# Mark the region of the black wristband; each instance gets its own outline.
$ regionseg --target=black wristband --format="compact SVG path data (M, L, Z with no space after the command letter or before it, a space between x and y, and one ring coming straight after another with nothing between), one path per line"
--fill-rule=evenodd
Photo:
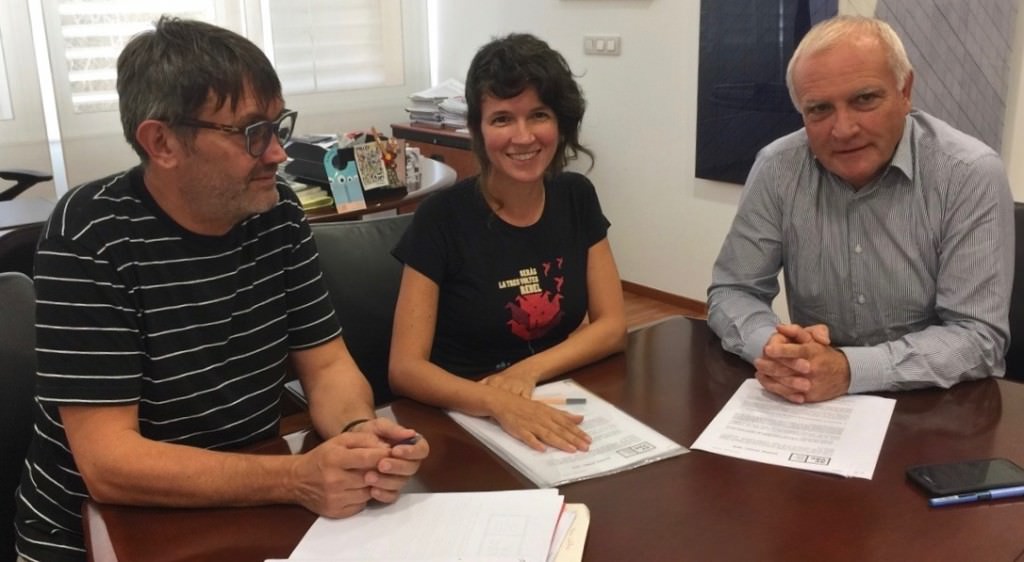
M341 431L341 433L348 432L356 426L363 423L370 421L368 418L361 418L363 419L358 419L351 421L345 425Z

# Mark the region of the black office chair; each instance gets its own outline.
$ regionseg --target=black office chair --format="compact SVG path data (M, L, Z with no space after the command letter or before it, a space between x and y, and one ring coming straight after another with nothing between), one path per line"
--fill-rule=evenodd
M1015 272L1011 300L1009 319L1010 336L1011 336L1010 348L1006 356L1006 378L1011 380L1024 381L1024 203L1016 202L1014 210L1015 222Z
M44 224L34 224L0 232L0 272L16 271L24 274L33 278L35 252Z
M343 338L354 359L373 387L376 405L394 400L388 381L388 361L393 317L401 278L402 264L390 253L410 223L413 215L403 214L391 217L345 222L321 223L311 225L320 256L320 263L329 292L343 330Z
M52 179L52 175L37 171L21 169L11 169L9 170L0 170L0 179L15 181L14 185L7 188L0 192L0 201L11 200L34 185L40 182Z
M0 273L0 359L3 389L0 393L0 560L15 560L14 541L15 491L18 485L32 432L33 422L36 363L35 346L35 297L32 280L18 272Z

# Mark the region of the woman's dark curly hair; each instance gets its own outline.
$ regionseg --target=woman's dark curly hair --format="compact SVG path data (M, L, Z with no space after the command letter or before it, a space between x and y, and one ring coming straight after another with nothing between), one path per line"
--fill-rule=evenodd
M594 154L579 143L579 132L586 105L583 95L564 57L542 40L532 35L515 33L493 40L479 49L471 62L466 79L467 122L472 136L472 148L481 169L481 178L485 177L492 166L487 157L482 134L482 102L484 94L503 99L515 97L531 86L535 89L541 102L552 109L558 122L559 142L555 156L546 172L549 176L561 172L570 160L576 159L579 153L587 154L593 166Z

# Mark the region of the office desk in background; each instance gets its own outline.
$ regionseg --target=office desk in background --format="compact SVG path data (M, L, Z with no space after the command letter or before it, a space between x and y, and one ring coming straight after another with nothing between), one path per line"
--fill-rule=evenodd
M398 213L410 212L424 198L436 191L453 185L456 180L456 173L451 167L439 161L425 159L421 163L421 185L418 189L392 197L385 198L368 204L367 208L341 213L331 210L310 212L306 214L309 222L327 222L341 220L354 220L371 213L394 210ZM0 231L24 226L44 223L55 207L55 202L36 197L22 197L7 201L0 201Z
M340 213L333 209L307 211L306 215L308 222L327 222L351 220L357 220L368 214L393 210L399 214L413 211L423 199L431 194L454 184L456 180L456 173L451 167L441 162L424 158L420 161L421 183L418 189L368 202L366 209L358 209Z
M422 156L442 162L452 167L456 171L457 181L479 174L479 167L471 148L471 138L468 133L460 132L451 129L430 127L417 124L391 124L392 136L398 139L404 139L409 147L419 148Z
M989 502L933 509L903 474L909 464L1001 456L1024 463L1024 384L993 379L961 384L948 391L934 389L886 394L898 400L873 479L848 479L739 460L697 451L619 474L562 486L566 501L587 503L592 515L584 561L731 560L1013 560L1024 554L1024 500ZM570 376L594 392L679 443L690 445L752 370L744 361L724 352L704 321L678 317L630 333L628 351L575 371ZM95 553L94 560L254 560L287 556L316 517L302 508L292 506L183 510L88 505L88 528L117 552ZM410 486L424 491L457 491L519 489L533 486L437 409L401 399L391 406L398 420L427 436L433 451ZM267 444L284 452L283 442Z

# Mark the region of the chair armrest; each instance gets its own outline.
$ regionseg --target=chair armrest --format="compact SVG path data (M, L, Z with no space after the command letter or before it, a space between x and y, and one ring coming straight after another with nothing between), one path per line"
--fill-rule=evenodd
M5 170L0 170L0 179L15 181L14 185L0 192L0 201L3 201L12 199L37 183L52 179L52 175L39 171L24 169L9 169Z

